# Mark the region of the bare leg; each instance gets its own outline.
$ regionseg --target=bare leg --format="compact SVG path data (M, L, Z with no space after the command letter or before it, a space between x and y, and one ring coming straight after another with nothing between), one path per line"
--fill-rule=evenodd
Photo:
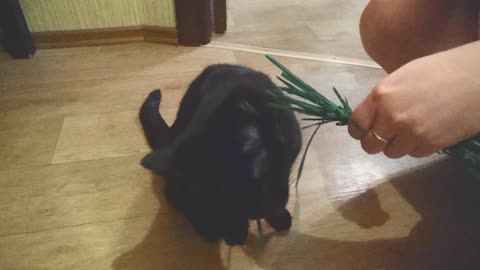
M441 51L453 48L479 39L479 11L480 1L476 0L371 0L363 12L360 22L360 31L364 47L367 53L389 73L390 73L412 60Z

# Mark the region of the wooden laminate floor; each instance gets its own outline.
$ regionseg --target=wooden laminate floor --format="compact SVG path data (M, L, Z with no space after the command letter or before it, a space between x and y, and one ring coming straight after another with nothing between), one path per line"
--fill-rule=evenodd
M362 152L358 143L350 139L344 127L326 126L321 129L312 145L302 180L297 191L293 189L289 204L295 222L292 229L287 235L277 235L264 223L266 242L263 248L258 243L254 223L247 245L230 249L224 244L207 244L198 237L184 218L168 206L161 192L162 180L142 168L138 162L148 149L137 120L137 112L142 101L152 89L162 88L164 96L161 111L171 123L174 119L179 100L192 79L207 65L227 62L247 65L275 76L279 72L260 55L212 48L185 48L148 44L132 44L113 46L39 51L33 60L11 60L4 52L0 54L0 269L116 269L297 269L348 270L479 269L480 219L480 179L471 176L453 162L445 161L438 156L421 160L409 159L389 160L380 155L369 156ZM330 94L330 87L335 86L356 105L385 74L380 69L279 57L281 61L314 86ZM304 132L307 139L311 130Z

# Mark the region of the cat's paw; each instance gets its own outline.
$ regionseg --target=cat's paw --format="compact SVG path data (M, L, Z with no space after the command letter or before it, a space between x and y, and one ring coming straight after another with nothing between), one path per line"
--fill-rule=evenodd
M219 241L221 238L218 232L208 231L202 231L204 232L199 232L205 241L210 242L208 243L213 243Z
M183 208L182 211L193 226L195 230L202 238L208 242L215 242L221 240L221 232L219 226L218 220L210 218L205 218L205 213L195 208Z
M206 224L199 225L194 223L195 229L200 236L206 241L212 243L219 241L221 238L220 234L218 230L214 226L210 227Z
M227 244L227 245L232 246L241 245L245 244L248 236L248 231L249 223L247 219L241 221L240 222L239 220L237 224L233 224L229 227L225 233L224 239Z
M270 226L276 230L277 231L282 231L289 230L292 224L292 218L288 210L284 209L278 214L277 215L266 218L266 220Z
M196 229L197 231L206 241L211 243L219 241L221 238L221 232L220 234L218 227L213 224L209 224L208 222L200 225L196 223Z

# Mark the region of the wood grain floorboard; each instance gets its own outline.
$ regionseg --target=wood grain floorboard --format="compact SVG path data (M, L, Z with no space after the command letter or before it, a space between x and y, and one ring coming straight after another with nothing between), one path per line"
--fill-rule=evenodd
M160 110L170 124L175 119L178 103L191 80L208 64L230 62L249 66L275 77L280 72L261 55L210 48L180 48L155 45L129 45L42 51L31 62L0 58L0 269L260 269L264 270L295 269L344 270L478 269L480 265L475 247L480 244L478 208L480 204L480 180L469 174L457 163L435 156L425 159L410 159L390 160L380 155L370 156L364 153L356 141L350 139L345 128L332 125L322 127L311 147L303 176L296 191L292 185L289 208L294 218L293 229L287 234L275 234L266 223L262 223L266 238L263 248L258 239L255 223L251 223L249 239L245 246L230 249L224 243L209 244L203 241L184 218L167 204L162 193L162 180L142 168L138 163L148 149L137 119L138 109L146 95L155 88L163 89L164 97ZM334 98L330 88L335 85L355 106L385 74L379 69L279 57L281 61L309 83ZM307 129L305 139L312 132Z
M162 101L162 108L176 108L190 82L197 76L199 72L191 72L183 74L139 76L127 78L53 83L27 87L12 88L0 96L0 102L5 105L0 108L0 116L4 119L19 120L39 119L72 116L86 114L97 114L137 110L150 91L160 88L164 94Z
M28 167L49 164L52 157L63 120L61 117L38 120L28 119L30 120L16 120L12 119L6 120L0 120L0 170L4 170L23 167Z
M188 48L144 43L146 44L132 44L123 46L107 46L96 53L75 54L63 55L51 54L47 56L40 56L30 60L7 60L0 65L1 83L9 92L17 88L46 83L79 81L99 79L112 79L148 75L172 74L190 72L198 72L208 65L219 62L234 63L235 59L232 51L222 51L206 48Z
M125 156L148 152L148 147L141 132L140 124L138 120L138 111L129 111L127 112L121 112L101 114L93 114L73 116L66 117L58 141L52 161L53 164L69 162Z

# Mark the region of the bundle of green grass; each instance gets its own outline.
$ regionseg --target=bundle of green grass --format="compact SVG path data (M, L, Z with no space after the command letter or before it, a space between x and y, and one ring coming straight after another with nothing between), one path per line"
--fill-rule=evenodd
M309 127L315 127L315 131L312 134L308 142L300 163L297 179L297 184L302 172L308 150L313 139L321 125L333 122L340 126L348 125L352 112L352 110L346 98L341 96L335 87L333 91L337 97L340 104L336 104L325 97L294 74L277 60L268 54L266 57L282 71L281 76L276 77L285 85L270 89L270 93L274 96L276 101L272 106L281 109L288 109L307 116L301 120L313 122ZM441 153L449 155L462 161L477 172L480 172L480 135L448 148L441 151Z

